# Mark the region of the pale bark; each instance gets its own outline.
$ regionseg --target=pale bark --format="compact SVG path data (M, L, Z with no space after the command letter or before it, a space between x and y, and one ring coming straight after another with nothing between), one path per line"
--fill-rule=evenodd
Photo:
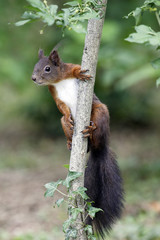
M70 160L70 171L81 172L83 173L83 176L77 179L72 182L72 189L75 190L79 187L84 186L84 173L86 164L87 150L87 139L83 138L82 134L82 130L84 130L86 126L90 125L90 118L92 103L96 71L97 62L98 58L98 54L104 19L105 18L97 19L89 19L88 24L87 31L83 53L81 68L85 70L90 70L86 73L92 76L92 80L85 82L79 81L79 89L77 109L75 123L74 128L74 132L72 140L72 148ZM88 238L83 230L77 236L77 240L85 240ZM80 216L77 220L77 224L74 225L78 230L83 222L84 216ZM78 198L78 206L83 208L83 203ZM106 6L107 4L107 0L103 0L103 4ZM104 16L105 14L106 7L103 8Z

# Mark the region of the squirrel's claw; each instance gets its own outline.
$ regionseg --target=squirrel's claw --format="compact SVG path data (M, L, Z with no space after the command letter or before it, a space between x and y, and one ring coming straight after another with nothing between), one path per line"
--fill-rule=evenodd
M68 140L67 142L67 146L68 150L70 150L71 152L72 148L72 142Z
M69 117L65 117L65 121L70 129L71 130L73 130L74 126L74 122L72 118L72 116L70 113Z
M79 75L79 77L78 78L83 81L91 80L92 79L91 75L86 75L85 73L89 71L90 70L80 70Z
M70 114L68 119L71 124L74 125L74 122L72 118L72 115Z
M93 124L95 123L91 121L90 123L91 125L90 126L86 126L84 130L80 132L83 134L83 138L85 138L90 137L92 140L93 131L97 128L95 124Z

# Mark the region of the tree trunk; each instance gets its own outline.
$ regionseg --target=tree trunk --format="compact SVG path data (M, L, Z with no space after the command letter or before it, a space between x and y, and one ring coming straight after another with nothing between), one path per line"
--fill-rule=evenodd
M105 12L107 3L107 0L103 0L102 3L104 6L102 10L103 17L100 19L90 19L88 22L87 32L85 40L85 45L84 47L82 60L81 69L90 70L86 73L92 76L92 80L85 82L79 81L79 88L77 109L75 122L74 128L74 132L72 140L72 148L70 160L70 171L81 172L83 173L83 176L76 179L72 182L72 190L76 190L79 187L84 187L84 173L86 164L87 150L87 146L88 140L82 137L82 130L84 130L86 126L90 125L90 119L92 103L94 87L98 54L103 25L104 21ZM82 224L85 217L81 215L77 220L77 224L74 224L78 232L77 240L86 240L87 238L86 234L84 230L80 231L78 230ZM77 199L77 204L80 208L84 207L82 199Z

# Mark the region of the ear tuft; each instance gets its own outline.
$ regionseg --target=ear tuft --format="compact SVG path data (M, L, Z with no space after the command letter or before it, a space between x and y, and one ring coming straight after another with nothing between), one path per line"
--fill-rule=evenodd
M50 52L49 58L53 63L55 66L59 66L60 64L60 59L57 51L56 50L52 50L51 54Z
M39 60L40 59L44 57L44 52L41 48L38 53Z

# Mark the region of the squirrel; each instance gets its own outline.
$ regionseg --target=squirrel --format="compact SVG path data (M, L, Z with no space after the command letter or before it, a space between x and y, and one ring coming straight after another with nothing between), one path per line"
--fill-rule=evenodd
M119 168L114 154L109 147L109 137L110 133L109 122L109 112L107 106L101 102L94 93L93 98L91 116L91 125L82 131L84 137L88 137L88 141L90 154L85 171L85 176L84 185L87 189L87 194L91 200L94 207L100 208L104 211L97 212L94 219L88 218L87 223L92 225L97 233L103 238L109 231L116 220L120 218L123 207L123 186ZM86 74L87 70L81 70L81 66L75 64L62 62L57 51L53 49L48 57L44 56L43 50L39 50L39 60L34 69L32 76L32 80L39 85L47 85L56 104L59 110L62 114L61 122L67 141L67 146L69 150L71 150L72 144L72 139L77 100L78 90L78 81L83 81L90 80L91 76Z

